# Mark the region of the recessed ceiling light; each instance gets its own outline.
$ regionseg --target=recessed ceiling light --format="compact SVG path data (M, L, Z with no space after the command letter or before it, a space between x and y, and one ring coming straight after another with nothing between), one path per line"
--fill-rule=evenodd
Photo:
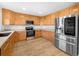
M24 12L25 10L26 12L26 8L22 8Z
M44 12L38 11L39 14L42 14Z

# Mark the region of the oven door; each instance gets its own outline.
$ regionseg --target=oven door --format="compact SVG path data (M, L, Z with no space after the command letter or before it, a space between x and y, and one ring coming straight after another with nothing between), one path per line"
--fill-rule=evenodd
M35 31L33 30L28 30L27 32L26 30L27 37L35 36Z
M75 17L68 17L64 19L64 34L70 36L75 36L75 25L76 19L75 18L77 17L73 16Z

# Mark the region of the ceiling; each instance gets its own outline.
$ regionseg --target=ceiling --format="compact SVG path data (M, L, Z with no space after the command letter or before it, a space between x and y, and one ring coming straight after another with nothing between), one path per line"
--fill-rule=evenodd
M53 13L57 11L68 7L76 3L74 2L0 2L0 7L5 8L12 10L16 12L20 12L21 13L34 15L39 16L43 16L47 15L51 13Z

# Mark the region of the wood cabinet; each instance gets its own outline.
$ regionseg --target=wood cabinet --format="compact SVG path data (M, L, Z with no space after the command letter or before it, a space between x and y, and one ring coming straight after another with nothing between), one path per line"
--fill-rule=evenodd
M55 25L55 17L54 19L52 15L48 15L46 16L41 18L40 24L46 26L50 26Z
M49 16L49 15L45 17L45 25L52 25L52 21L51 16Z
M16 38L15 31L7 40L2 46L0 50L1 55L4 56L10 56L11 55L13 46L15 42Z
M2 9L2 17L3 23L4 25L8 25L12 24L12 16L11 11L6 9Z
M2 47L1 48L1 54L2 56L6 56L11 55L12 50L12 46L11 41L6 42L8 43L4 43L7 44Z
M2 14L3 24L6 25L14 24L17 25L24 25L25 24L27 20L33 20L34 21L34 25L38 25L42 24L43 25L48 25L46 26L51 25L55 25L55 18L58 17L63 17L68 15L79 14L79 4L76 4L74 5L62 10L60 10L57 12L50 14L49 15L40 17L41 16L36 16L25 14L14 12L10 10L6 9L3 8L2 10ZM43 18L43 20L40 19Z
M72 15L79 15L79 3L77 4L75 4L67 8L61 10L57 12L55 12L59 15L56 17L62 17Z
M27 40L26 39L26 31L17 31L17 38L18 36L17 41Z
M46 26L51 25L55 25L55 18L67 16L71 15L75 15L75 14L79 15L79 3L77 4L75 4L69 7L58 11L54 13L52 13L46 16L42 17L44 20L41 21L42 25L48 25Z
M25 33L27 32L23 31L17 31L13 33L2 46L0 49L0 55L3 56L10 56L12 52L13 47L15 43L22 40L26 40L26 34Z
M22 14L14 12L10 10L6 9L3 8L2 10L2 14L3 24L6 25L24 25L25 23L25 16Z
M35 17L34 21L34 25L39 26L40 24L40 18L39 17Z
M40 18L37 16L26 15L26 21L33 21L35 23L33 24L37 26L40 25ZM27 16L28 16L28 17L27 18Z
M14 45L17 41L18 43L18 34L15 30L15 33L14 33L12 38L13 42Z
M14 24L17 25L25 25L25 20L26 20L24 15L23 14L15 13L14 16L15 14L14 19Z
M41 30L35 30L35 38L37 38L41 37Z
M3 8L2 10L2 14L3 24L6 25L25 25L26 23L26 21L30 20L34 21L34 25L40 25L40 17L38 16L29 15L15 12L10 10L6 9Z
M55 42L55 32L49 31L47 31L43 30L42 33L42 37L48 40L54 44Z

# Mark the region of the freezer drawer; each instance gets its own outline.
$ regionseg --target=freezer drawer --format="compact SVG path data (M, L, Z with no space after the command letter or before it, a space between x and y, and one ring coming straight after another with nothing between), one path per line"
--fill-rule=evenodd
M71 55L76 56L77 56L77 45L73 45L68 43L66 43L66 52Z

